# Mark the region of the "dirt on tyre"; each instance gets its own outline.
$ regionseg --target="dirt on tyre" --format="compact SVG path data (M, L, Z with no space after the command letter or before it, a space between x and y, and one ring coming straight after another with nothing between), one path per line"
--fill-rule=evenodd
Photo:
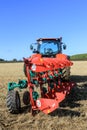
M7 103L7 105L9 112L13 114L17 114L20 113L21 107L20 96L18 91L10 90L12 91L8 91L6 103Z

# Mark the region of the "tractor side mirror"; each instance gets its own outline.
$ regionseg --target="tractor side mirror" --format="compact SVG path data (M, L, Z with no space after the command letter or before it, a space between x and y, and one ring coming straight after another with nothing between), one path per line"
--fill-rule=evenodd
M65 51L66 49L66 45L64 43L63 48Z
M30 45L30 50L33 50L33 45Z

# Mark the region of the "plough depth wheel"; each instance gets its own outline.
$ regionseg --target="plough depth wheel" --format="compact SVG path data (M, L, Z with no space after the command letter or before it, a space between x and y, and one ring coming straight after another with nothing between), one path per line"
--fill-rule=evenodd
M30 95L29 91L25 91L23 95L23 102L25 105L29 105L30 103Z

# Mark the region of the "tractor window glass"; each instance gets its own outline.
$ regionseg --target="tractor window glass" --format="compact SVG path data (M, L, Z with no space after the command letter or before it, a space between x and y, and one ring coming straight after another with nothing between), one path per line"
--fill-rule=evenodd
M58 53L58 44L55 42L42 42L42 44L40 44L40 48L39 52L44 55L49 55Z

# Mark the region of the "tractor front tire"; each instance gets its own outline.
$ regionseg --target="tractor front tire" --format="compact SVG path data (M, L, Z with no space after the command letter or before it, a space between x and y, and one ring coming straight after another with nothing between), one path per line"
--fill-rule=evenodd
M21 105L19 93L20 92L12 90L8 92L7 97L7 105L9 112L13 114L17 114L20 113L21 107Z

